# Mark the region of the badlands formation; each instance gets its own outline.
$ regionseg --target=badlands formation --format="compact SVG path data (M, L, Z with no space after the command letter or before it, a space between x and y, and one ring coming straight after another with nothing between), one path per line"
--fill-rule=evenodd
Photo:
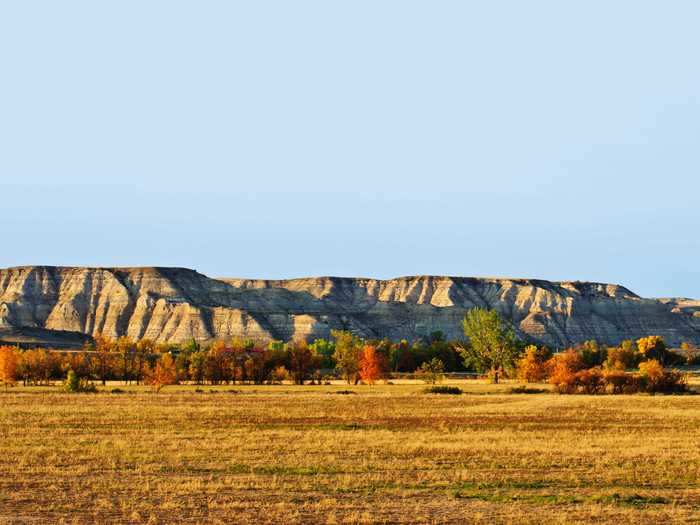
M93 336L148 338L161 342L182 342L190 339L205 340L234 336L287 340L298 337L328 337L331 329L347 329L367 338L413 339L440 330L449 338L461 338L461 320L468 309L476 307L496 308L513 326L520 337L559 348L593 338L608 345L649 335L662 335L672 346L684 341L700 344L700 302L684 299L644 299L619 285L584 282L553 282L541 280L419 276L382 280L359 278L320 277L285 280L214 279L185 268L91 268L34 266L0 269L0 330L8 331L26 329L76 332Z

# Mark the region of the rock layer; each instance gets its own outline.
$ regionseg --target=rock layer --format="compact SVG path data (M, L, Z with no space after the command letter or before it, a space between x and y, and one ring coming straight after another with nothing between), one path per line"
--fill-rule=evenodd
M700 302L684 299L643 299L620 285L584 282L553 282L540 280L419 276L386 280L327 277L280 280L213 279L191 270L179 268L87 268L37 266L0 269L0 328L31 327L113 337L127 335L135 339L148 338L161 342L181 342L194 338L200 340L233 336L290 340L294 337L328 337L332 328L349 329L362 336L409 340L439 330L451 338L461 337L460 322L467 310L477 306L497 309L512 324L521 337L559 347L594 338L608 344L653 334L663 336L673 346L685 341L700 343Z

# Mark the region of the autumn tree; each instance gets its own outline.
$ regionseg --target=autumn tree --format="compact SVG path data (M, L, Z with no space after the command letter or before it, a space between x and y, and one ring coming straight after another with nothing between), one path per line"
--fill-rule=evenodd
M573 393L577 387L577 381L576 374L585 368L585 364L579 353L573 349L568 349L567 351L557 354L550 359L546 364L549 371L549 382L554 385L560 393Z
M120 370L120 374L125 384L130 383L132 372L135 368L136 352L136 346L129 336L121 336L115 341L114 348L119 358Z
M307 340L301 339L296 341L292 341L287 345L288 349L288 369L294 384L303 385L305 381L310 375L313 369L317 367L318 360L306 341Z
M19 354L17 350L10 346L2 346L0 349L0 379L3 383L6 391L8 386L12 386L16 383L19 364Z
M416 361L416 357L408 341L404 339L392 345L389 352L389 360L392 372L407 372L415 370L417 365Z
M106 385L107 377L112 373L113 357L112 352L115 344L109 338L99 335L95 337L94 346L95 358L93 361L94 371L94 375L100 379L103 386Z
M161 355L153 370L149 370L147 377L147 383L158 393L164 386L177 384L177 372L174 360L170 353L166 353Z
M86 378L90 376L92 369L92 363L91 354L84 352L70 352L63 355L62 369L66 373L71 370L75 372L80 378Z
M35 385L49 385L51 377L61 376L60 361L55 353L42 348L35 348L24 352L22 356L22 371L25 380Z
M545 381L547 377L547 368L545 364L549 357L549 353L545 348L541 349L534 345L530 345L526 347L522 356L517 363L517 377L522 381L530 383L535 383Z
M148 360L149 356L155 353L156 343L152 340L148 338L144 338L137 342L135 348L135 363L134 370L136 382L138 385L143 377L145 367L148 365Z
M587 368L598 366L603 364L607 357L608 350L605 346L601 346L596 340L588 340L577 346L577 349L583 360Z
M640 359L640 355L634 342L630 340L626 340L621 343L619 347L608 349L606 360L604 364L605 368L612 370L623 370L631 368L635 368L638 364Z
M500 377L513 368L518 355L517 342L512 328L505 323L497 311L478 308L474 308L467 313L462 323L465 336L469 339L468 345L460 345L458 348L463 358L465 366L473 366L476 370L481 372L488 371L493 382L498 383Z
M268 374L266 366L267 355L268 351L257 347L250 352L243 365L244 366L245 374L249 381L251 381L256 384L263 384Z
M647 336L649 337L642 338L637 341L637 348L644 360L657 360L662 365L667 363L669 356L669 352L662 337L658 336Z
M335 340L335 350L333 357L336 363L336 368L348 384L357 383L359 379L360 362L363 346L359 338L358 338L348 331L332 330L331 334Z
M640 363L639 367L640 375L643 381L643 385L646 390L651 393L659 392L666 393L677 393L687 391L687 376L675 370L665 370L662 364L657 359L651 359Z
M359 375L363 382L370 385L374 384L379 379L382 377L383 368L380 357L377 352L375 347L371 345L365 345L359 363Z
M228 383L232 377L233 365L232 353L223 340L217 340L212 344L207 353L205 372L205 376L209 379L212 384L218 384L222 382Z

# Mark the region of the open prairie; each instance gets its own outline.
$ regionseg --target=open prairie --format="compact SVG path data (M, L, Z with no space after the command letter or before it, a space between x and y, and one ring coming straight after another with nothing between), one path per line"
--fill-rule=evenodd
M16 388L0 393L0 523L180 523L556 523L581 522L651 523L700 522L700 396L509 394L512 384L494 386L475 381L454 382L466 392L458 396L423 394L424 385L410 384L367 386L273 386L167 387L157 395L142 387L119 387L124 393L111 393L112 386L97 394L63 394L56 388Z

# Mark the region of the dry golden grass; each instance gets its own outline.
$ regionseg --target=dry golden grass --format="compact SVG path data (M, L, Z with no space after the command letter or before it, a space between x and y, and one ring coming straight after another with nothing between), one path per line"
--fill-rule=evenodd
M282 386L199 387L169 387L157 395L140 388L126 388L129 393L63 394L56 389L18 388L0 394L0 523L472 523L565 523L576 522L657 523L700 522L700 396L560 396L555 394L517 395L505 393L512 385L491 386L466 381L459 385L469 393L459 396L424 395L422 385L342 386L304 387ZM356 393L347 396L336 393L346 389Z

